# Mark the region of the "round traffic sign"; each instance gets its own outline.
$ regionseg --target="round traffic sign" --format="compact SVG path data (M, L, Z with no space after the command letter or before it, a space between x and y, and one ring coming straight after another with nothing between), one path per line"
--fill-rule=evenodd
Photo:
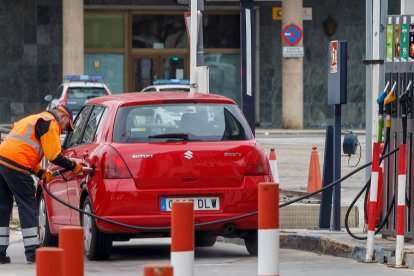
M282 39L284 42L290 45L294 45L298 43L302 38L302 31L300 27L298 25L294 24L290 24L283 27L281 34L282 38Z

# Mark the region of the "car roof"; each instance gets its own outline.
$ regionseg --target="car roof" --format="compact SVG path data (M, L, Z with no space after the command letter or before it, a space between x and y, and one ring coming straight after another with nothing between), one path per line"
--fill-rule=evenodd
M64 82L63 84L68 86L69 87L90 87L105 88L105 86L104 84L100 82L96 82L80 81L72 81L68 82Z
M148 92L144 93L138 92L133 92L131 93L127 93L115 94L93 98L85 103L90 104L123 105L152 104L182 102L207 103L214 103L235 104L235 102L228 98L221 95L213 94L200 93L178 92Z

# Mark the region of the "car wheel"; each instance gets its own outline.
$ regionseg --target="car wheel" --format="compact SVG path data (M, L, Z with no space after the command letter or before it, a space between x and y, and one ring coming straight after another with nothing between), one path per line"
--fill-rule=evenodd
M38 237L40 246L57 246L58 244L58 239L56 235L52 235L50 231L50 227L47 214L47 210L45 200L43 194L41 194L38 204Z
M258 236L257 231L252 231L245 237L244 238L246 248L249 254L253 256L257 256L258 254Z
M100 232L96 224L95 219L88 215L82 214L82 225L84 228L84 245L85 253L86 257L90 260L104 260L108 259L111 253L112 245L112 239L110 235ZM83 205L83 209L85 212L92 213L91 203L89 197L87 197Z
M195 235L195 247L206 247L213 246L215 243L217 239L217 236L204 232L196 232Z

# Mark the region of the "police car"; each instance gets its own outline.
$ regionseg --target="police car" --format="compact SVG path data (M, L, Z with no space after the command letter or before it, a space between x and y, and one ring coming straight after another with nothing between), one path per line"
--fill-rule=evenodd
M158 79L153 82L153 85L145 87L141 92L151 92L170 91L184 91L189 92L190 90L189 80L177 79Z
M57 89L53 95L49 95L45 96L45 100L50 102L48 106L47 105L47 110L51 110L54 107L60 104L64 104L68 106L72 111L74 116L76 116L86 100L97 97L107 95L112 95L109 89L103 82L103 77L94 75L64 75L64 81Z

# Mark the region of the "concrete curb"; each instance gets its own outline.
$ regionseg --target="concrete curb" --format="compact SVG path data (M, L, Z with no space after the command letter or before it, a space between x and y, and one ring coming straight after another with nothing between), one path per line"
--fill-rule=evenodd
M308 251L320 254L328 255L353 259L360 262L365 260L366 248L365 241L360 241L350 238L347 233L338 233L326 234L305 230L303 233L299 232L291 233L282 231L280 234L280 248L299 250L302 251ZM377 245L374 245L374 261L382 264L389 265L395 264L395 246L394 241L390 241L380 238L376 239ZM414 252L412 244L405 246L405 252L403 262L407 268L414 269ZM218 241L236 244L244 246L245 245L243 239L237 238L227 238L219 237Z

